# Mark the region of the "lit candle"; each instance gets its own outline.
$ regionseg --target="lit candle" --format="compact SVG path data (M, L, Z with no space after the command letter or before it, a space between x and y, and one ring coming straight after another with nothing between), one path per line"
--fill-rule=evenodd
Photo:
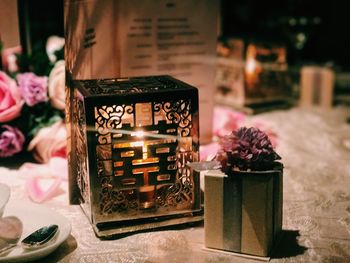
M260 63L256 60L256 55L257 51L255 45L249 45L247 49L246 59L245 70L245 74L247 86L248 88L252 89L259 80L259 75L261 71L261 67Z
M154 207L155 203L154 201L155 197L155 186L149 184L149 172L154 172L160 169L157 167L146 167L142 168L139 168L140 171L143 175L143 180L144 186L139 188L140 200L140 207L146 209ZM132 143L132 147L142 147L142 160L134 160L133 163L134 164L157 163L160 160L157 158L148 158L148 148L149 142L144 140L145 132L142 130L138 130L131 135L141 139L142 140ZM134 171L138 170L138 169L134 169Z
M250 58L246 61L246 65L245 70L248 78L249 75L249 77L253 77L256 71L257 65L255 64L257 64L254 58Z
M257 82L257 75L258 77L257 68L257 64L255 59L253 58L251 58L246 61L245 71L247 87L249 88L253 88L255 83Z

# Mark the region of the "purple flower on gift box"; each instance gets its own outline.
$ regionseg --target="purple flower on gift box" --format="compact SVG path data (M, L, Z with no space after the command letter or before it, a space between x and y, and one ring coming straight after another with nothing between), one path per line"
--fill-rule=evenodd
M222 169L225 173L231 169L246 170L260 170L269 169L275 160L281 159L279 155L274 150L270 140L266 134L257 128L253 127L249 128L243 127L233 132L229 135L224 137L220 140L221 149L215 158L221 163Z
M18 75L17 78L22 96L24 100L28 106L33 106L37 104L37 103L44 102L48 100L47 91L47 77L41 77L37 76L33 73L24 73Z
M8 125L2 125L0 128L0 157L9 157L21 151L22 151L25 138L21 131L19 129L12 127Z

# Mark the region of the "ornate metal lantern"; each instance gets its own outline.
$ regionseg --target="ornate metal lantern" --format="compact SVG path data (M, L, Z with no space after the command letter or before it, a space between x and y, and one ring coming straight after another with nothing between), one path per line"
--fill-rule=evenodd
M199 176L193 173L186 164L198 160L199 141L198 124L198 90L169 76L154 76L116 79L73 81L70 98L71 124L71 150L69 154L70 180L71 192L79 196L79 202L93 225L97 235L101 237L122 233L202 220L200 196Z

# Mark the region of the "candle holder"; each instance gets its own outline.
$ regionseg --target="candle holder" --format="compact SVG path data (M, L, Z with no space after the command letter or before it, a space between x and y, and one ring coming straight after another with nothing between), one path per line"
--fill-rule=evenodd
M201 210L199 176L191 171L187 164L194 161L198 161L199 147L198 118L198 90L169 76L154 76L119 79L72 81L69 101L71 126L69 159L70 185L71 199L79 202L92 224L98 237L103 237L118 234L198 221L204 218Z
M291 93L291 85L288 73L288 65L286 59L286 49L284 46L276 44L258 43L252 43L247 46L245 70L245 105L252 105L267 104L278 105L275 103L279 102L287 103Z
M217 89L215 98L218 104L222 104L234 107L251 114L272 109L289 107L292 103L291 97L292 93L292 83L286 57L286 49L282 44L266 43L249 43L243 56L244 45L242 40L236 39L230 39L218 45L218 62L216 79Z

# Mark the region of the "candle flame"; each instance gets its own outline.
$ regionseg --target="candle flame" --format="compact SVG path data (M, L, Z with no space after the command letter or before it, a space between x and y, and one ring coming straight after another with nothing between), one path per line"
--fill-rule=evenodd
M255 60L256 59L251 58L247 60L246 63L246 68L245 66L246 73L250 74L254 74L256 70L257 66L257 64Z

